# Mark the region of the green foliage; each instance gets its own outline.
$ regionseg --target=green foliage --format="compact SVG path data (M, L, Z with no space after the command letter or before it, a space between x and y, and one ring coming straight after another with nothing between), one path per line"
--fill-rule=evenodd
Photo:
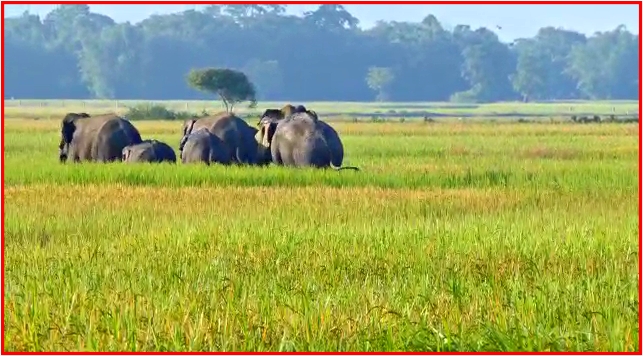
M244 72L257 89L257 96L262 98L279 96L282 91L284 84L284 77L283 72L279 65L278 61L274 60L266 61L262 61L255 59L251 59L244 67Z
M128 111L123 115L129 119L137 121L140 120L185 120L189 118L196 117L197 115L187 112L170 110L161 105L140 105L128 108Z
M225 68L206 68L204 69L192 69L188 74L187 81L190 86L198 90L209 93L218 95L221 99L226 107L226 111L231 112L237 103L246 101L250 101L251 108L256 106L255 90L254 86L243 72Z
M389 68L383 67L376 67L374 66L369 68L367 74L366 81L369 87L373 90L378 92L376 99L378 101L387 101L389 98L386 90L394 79L393 71Z
M590 98L638 99L638 36L621 27L587 36L576 32L550 27L543 28L533 37L510 44L502 42L491 29L458 24L447 30L434 15L429 14L420 22L379 22L370 29L359 29L357 20L342 5L326 4L299 16L287 14L282 5L209 5L199 11L192 10L150 17L136 24L116 23L109 17L91 12L87 5L60 5L43 19L27 13L5 19L5 96L24 99L67 98L99 98L159 100L183 99L188 100L201 99L201 95L184 84L187 68L224 67L240 69L251 79L262 101L365 101L373 99L373 89L382 97L388 96L401 101L446 101L456 93L469 92L480 102L516 100L521 97L536 100L556 100ZM364 78L370 67L389 68L396 74L383 89L374 89ZM333 50L320 51L320 43Z
M516 72L512 74L512 83L515 90L522 95L523 99L548 100L559 98L575 98L579 97L577 81L573 79L569 72L570 64L570 53L574 47L585 47L586 37L575 32L548 27L540 30L535 38L519 40L514 47L517 54Z
M577 80L580 90L584 97L592 99L602 98L615 99L625 99L629 94L638 89L638 80L639 74L637 68L640 52L638 48L638 36L634 36L621 26L613 31L597 33L594 37L590 38L584 46L575 46L570 53L570 66L567 71Z
M472 90L468 90L466 91L458 92L453 94L449 99L450 102L459 103L476 103L478 102L477 98L477 94Z

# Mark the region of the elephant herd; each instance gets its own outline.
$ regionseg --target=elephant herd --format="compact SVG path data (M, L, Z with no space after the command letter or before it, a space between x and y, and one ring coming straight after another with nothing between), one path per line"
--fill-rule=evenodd
M264 166L270 164L299 167L307 167L360 170L356 167L342 167L344 152L342 141L334 128L320 119L317 114L301 105L297 106L287 105L280 109L268 109L262 114L256 127L251 126L245 121L231 113L222 113L206 117L189 119L184 122L179 147L179 157L167 143L152 139L143 140L138 130L126 119L114 114L91 116L85 113L70 113L65 116L62 122L59 158L61 162L97 161L102 162L123 161L128 163L147 162L175 162L180 159L183 164L194 163L230 165L235 164Z

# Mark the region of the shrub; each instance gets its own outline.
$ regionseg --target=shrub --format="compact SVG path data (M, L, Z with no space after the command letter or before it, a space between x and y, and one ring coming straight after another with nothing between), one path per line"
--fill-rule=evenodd
M125 115L129 120L185 120L189 118L197 117L198 115L183 111L173 111L161 105L139 105L134 107L130 107L128 111Z
M478 102L478 98L476 93L471 90L469 90L465 91L457 92L451 95L449 99L450 102L459 103L474 103Z

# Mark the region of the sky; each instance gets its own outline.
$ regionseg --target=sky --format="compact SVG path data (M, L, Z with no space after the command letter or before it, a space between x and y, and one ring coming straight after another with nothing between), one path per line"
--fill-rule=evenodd
M433 14L447 28L460 24L467 24L474 28L486 27L496 32L502 41L512 41L516 38L534 36L541 27L550 26L573 30L590 35L597 31L610 31L623 23L630 32L638 34L639 22L638 5L632 5L471 5L454 5L345 5L346 9L359 19L361 28L370 28L377 20L420 22L427 14ZM154 14L165 14L203 7L205 5L90 5L91 11L107 15L118 22L128 21L136 23ZM5 5L5 16L15 16L26 10L43 16L57 5ZM315 9L318 5L288 5L287 13L298 14Z

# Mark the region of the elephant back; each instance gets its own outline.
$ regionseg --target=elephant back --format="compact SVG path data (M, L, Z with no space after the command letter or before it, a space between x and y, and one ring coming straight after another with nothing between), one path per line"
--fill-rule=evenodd
M181 158L184 163L187 163L199 161L207 161L207 155L209 151L209 137L211 134L206 128L201 128L196 130L193 130L185 135L181 147Z
M173 149L169 145L165 143L160 141L154 140L152 144L153 151L157 161L167 161L176 162L176 155Z
M211 162L217 162L225 164L230 163L230 153L226 145L217 136L212 134L207 128L203 127L193 131L187 135L181 154L182 161L185 163L195 162L200 161L208 164Z
M253 131L246 121L233 114L223 113L213 117L212 119L208 120L208 129L226 145L232 156L233 162L243 164L251 164L255 163L256 143L254 139L254 135L249 133Z
M323 137L324 145L328 151L330 162L334 167L339 167L343 164L344 151L342 142L337 132L334 128L324 121L319 119L315 112L308 111L306 112L295 113L289 117L280 121L277 127L276 135L284 137L289 135L301 137L309 137L318 140L318 137Z
M129 145L140 144L142 141L139 131L128 121L113 113L85 118L78 121L77 125L76 144L84 154L82 158L91 160L104 161L122 160L122 149Z
M126 157L128 162L161 162L165 161L176 162L176 155L171 147L163 142L155 140L145 140L141 143L127 146L124 150L128 153L123 155Z
M126 146L123 150L123 161L130 163L137 162L152 162L156 160L153 143L148 141L144 141L139 144L130 145Z

